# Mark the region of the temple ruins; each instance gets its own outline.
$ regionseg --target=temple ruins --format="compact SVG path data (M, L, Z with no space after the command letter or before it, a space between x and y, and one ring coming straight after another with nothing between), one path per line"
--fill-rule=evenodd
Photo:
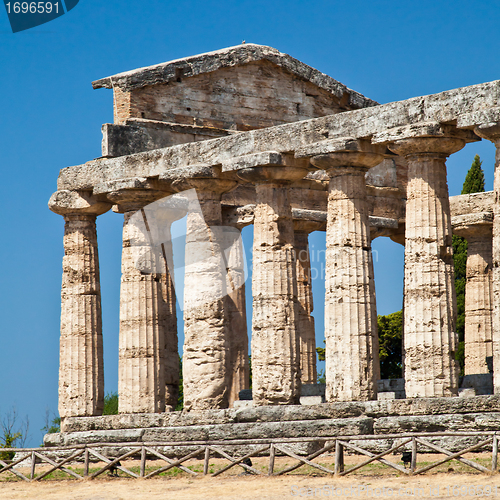
M138 238L130 222L137 213L148 228L153 224L169 236L171 222L187 216L186 267L184 282L184 418L198 424L227 423L216 410L236 408L239 392L249 388L249 346L251 342L253 408L298 405L304 389L316 383L316 346L307 235L314 231L326 231L325 286L326 392L320 413L335 407L327 418L346 418L350 433L369 433L362 422L354 429L352 410L341 413L338 404L376 405L380 377L376 304L371 241L385 236L404 246L404 393L415 414L419 399L444 401L441 408L449 408L459 391L452 233L468 240L465 342L465 376L462 386L477 396L500 393L500 176L496 170L494 192L448 197L446 159L472 141L489 140L497 147L496 166L500 161L500 80L381 105L290 56L264 45L242 45L126 72L93 82L94 88L113 89L115 123L103 125L102 157L62 169L48 207L65 219L61 315L59 405L63 432L171 425L178 394L179 374L176 299L168 236L160 244L154 267L139 268L135 254ZM119 416L103 421L104 371L97 234L98 216L110 210L124 215L119 342ZM252 331L248 333L240 230L250 224L254 226L252 292ZM197 198L149 215L148 208L167 199L179 200L192 189ZM217 228L230 228L232 263L213 264L226 248ZM212 254L200 264L196 258L208 238ZM134 414L150 414L150 424L137 424ZM496 396L486 396L494 407L500 409ZM296 406L296 420L307 420ZM158 424L161 413L170 423Z

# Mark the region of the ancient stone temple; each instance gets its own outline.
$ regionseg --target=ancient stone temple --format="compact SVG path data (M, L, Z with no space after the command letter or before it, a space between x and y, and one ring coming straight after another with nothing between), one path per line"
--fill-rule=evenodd
M96 218L110 209L124 217L119 342L119 410L121 414L160 414L175 408L179 384L176 305L170 229L172 222L186 217L183 371L185 411L232 408L241 390L249 388L249 344L252 352L253 406L298 405L305 388L316 382L316 355L308 235L314 231L326 231L325 279L326 403L376 401L380 379L376 305L371 240L387 236L405 247L404 290L404 389L407 398L441 398L459 395L452 232L468 239L464 387L481 394L500 393L500 255L499 174L495 178L495 192L448 198L446 159L469 143L486 138L500 148L500 81L492 82L381 105L297 60L266 46L247 44L122 73L93 82L94 88L113 89L115 123L103 125L102 157L61 170L49 207L65 219L60 352L59 407L64 429L84 429L75 424L80 417L96 417L102 414L104 391L100 286ZM239 236L242 227L253 224L252 331L248 333L245 303L244 253ZM139 219L146 229L138 231L134 221Z

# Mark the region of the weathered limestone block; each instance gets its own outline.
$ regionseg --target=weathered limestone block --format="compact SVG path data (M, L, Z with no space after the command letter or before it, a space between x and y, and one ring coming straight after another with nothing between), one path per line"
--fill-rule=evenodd
M455 137L421 137L402 139L389 147L396 153L406 157L408 164L408 177L406 219L404 304L404 369L407 397L433 397L458 395L458 367L455 357L458 341L455 329L456 321L456 304L452 250L452 236L448 190L446 178L446 157L464 146L466 141Z
M175 123L166 123L161 121L140 119L127 119L124 124L103 124L102 129L103 138L102 143L102 157L109 157L122 156L150 150L158 149L178 144L210 139L229 135L231 131L193 125L186 125Z
M293 224L287 185L290 181L301 179L307 174L307 162L297 162L290 157L269 153L267 160L263 155L244 157L240 163L246 167L238 171L238 177L256 184L257 205L255 209L253 255L253 312L252 353L253 399L255 405L282 404L297 404L300 396L300 375L299 338L297 328L297 290Z
M474 131L482 137L493 142L496 148L495 163L494 188L493 218L492 239L492 320L493 365L494 369L493 380L494 391L497 395L500 391L500 351L500 122L492 123L485 122L488 124L477 126Z
M492 413L471 413L458 415L452 414L435 415L430 419L428 415L416 416L381 417L375 420L374 429L374 434L416 432L442 432L455 431L459 432L474 431L496 431L500 422L500 413Z
M253 422L295 421L349 418L363 416L371 417L375 419L391 416L426 416L431 422L434 415L482 413L486 415L490 413L500 413L500 395L483 395L470 398L429 398L397 399L385 401L348 402L326 403L314 406L287 405L263 406L249 408L233 409L206 410L202 412L168 412L160 414L126 414L92 417L67 417L62 424L62 432L67 433L97 430L143 428L223 424ZM312 395L321 395L321 391L315 391Z
M474 213L482 213L489 212L493 215L493 210L495 199L493 190L487 192L473 193L469 194L452 196L450 198L450 210L452 217L457 217L463 215L469 216Z
M462 387L472 387L476 390L476 394L483 394L490 393L493 388L481 383L481 378L475 375L489 374L493 364L492 331L492 225L491 221L489 222L454 227L454 233L466 238L468 243L467 260L467 276L465 296L465 375Z
M59 381L59 413L62 419L72 416L86 416L101 415L104 404L104 379L101 301L96 223L96 216L109 210L111 204L99 202L85 193L67 192L55 192L48 203L52 211L64 216L65 220L63 271L61 295L61 325Z
M294 224L295 228L294 238L296 265L298 308L298 325L301 384L315 384L317 380L316 357L316 346L314 318L311 314L313 310L313 303L311 273L311 267L308 240L309 232L314 230L315 224L305 226L299 222Z
M373 434L373 419L368 417L313 420L277 421L249 422L225 424L212 424L208 423L201 425L153 427L145 428L102 430L61 433L61 442L67 445L102 442L109 436L109 442L149 442L168 441L172 442L241 439L261 439L269 438L314 436L319 438L323 436ZM58 438L50 436L47 442L54 441Z
M378 150L366 148L363 144L348 140L343 143L332 143L311 149L323 149L324 153L311 158L312 164L319 168L325 169L330 177L327 229L325 317L326 361L326 401L347 401L376 399L376 382L380 377L376 307L370 232L365 179L367 169L378 164L384 158Z

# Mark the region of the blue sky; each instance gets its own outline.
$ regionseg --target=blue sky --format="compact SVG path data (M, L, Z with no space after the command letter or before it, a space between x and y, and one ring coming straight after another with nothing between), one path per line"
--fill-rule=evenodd
M0 5L0 96L1 103L0 166L4 181L0 185L3 204L4 244L0 247L1 343L2 383L0 387L0 416L14 406L21 415L30 415L32 445L40 444L45 410L57 411L58 346L63 219L47 210L47 201L56 188L58 170L100 156L101 124L112 121L112 91L92 89L90 81L122 71L239 44L242 40L272 46L301 60L371 98L384 103L493 80L500 79L499 36L500 7L496 1L359 1L229 1L149 2L81 0L71 12L43 26L12 35L6 13ZM117 363L121 217L110 212L98 219L104 318L106 391L117 389ZM382 237L374 241L378 313L386 314L400 309L402 298L403 248ZM488 190L492 188L494 149L490 143L471 144L448 160L449 194L459 194L467 170L476 152L482 156ZM318 279L314 284L318 333L318 346L322 344L322 283ZM314 233L310 242L315 249L324 248L324 234ZM251 233L249 228L243 236L248 243Z

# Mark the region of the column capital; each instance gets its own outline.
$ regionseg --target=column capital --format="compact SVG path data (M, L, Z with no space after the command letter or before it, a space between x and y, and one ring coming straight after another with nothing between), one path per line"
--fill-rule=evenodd
M399 155L407 158L411 157L414 158L421 157L426 158L433 157L444 158L458 151L464 147L466 142L463 138L456 137L433 136L435 137L411 137L398 140L387 146L391 151Z
M117 179L98 184L93 188L93 194L98 197L102 197L113 204L112 210L117 213L123 213L138 210L148 204L172 193L168 188L160 183L156 178L138 177L130 177L132 178Z
M168 195L168 193L162 191L145 189L127 189L123 190L119 190L112 192L107 195L107 198L114 203L112 210L116 213L134 212L159 199Z
M65 216L74 215L83 215L98 216L108 211L111 207L110 203L100 201L89 192L84 192L64 190L60 190L55 192L51 197L48 204L50 210L57 214Z
M312 165L319 169L326 170L330 176L339 171L346 173L364 172L369 169L377 165L383 160L387 150L385 145L374 145L368 140L358 140L351 138L341 138L322 141L297 150L295 155L299 158L309 157Z
M238 182L233 173L224 175L220 166L212 166L204 164L196 164L185 167L169 170L159 176L159 182L170 188L173 192L179 192L191 189L195 189L201 192L210 192L219 197L223 193L230 191L236 187Z
M500 139L500 122L493 122L479 125L474 128L474 132L479 136L484 139L490 140L496 144Z
M234 170L238 178L242 179L243 181L255 184L271 183L288 184L301 180L306 176L311 168L308 159L297 159L291 154L285 154L272 151L243 156L234 159L224 165L225 168Z
M294 233L303 233L307 235L315 231L321 230L325 230L326 221L324 222L313 220L304 219L294 219L293 221Z

